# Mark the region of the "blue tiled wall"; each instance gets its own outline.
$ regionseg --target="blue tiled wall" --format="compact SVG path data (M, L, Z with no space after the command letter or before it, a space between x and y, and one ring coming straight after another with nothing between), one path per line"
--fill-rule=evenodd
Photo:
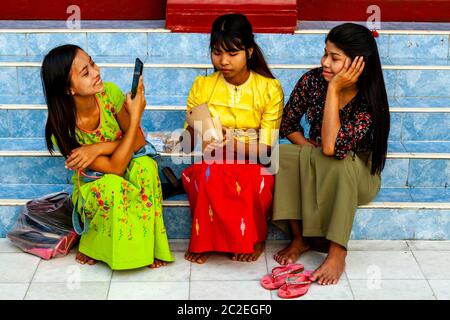
M389 97L404 98L416 97L421 98L450 98L450 70L384 70L386 89ZM144 80L147 91L153 95L178 96L186 96L196 76L210 74L213 69L193 68L144 68ZM0 95L42 95L42 89L39 67L10 67L2 66L0 70ZM129 91L133 69L122 67L102 67L101 72L104 80L114 82L124 91ZM296 83L308 69L272 69L273 73L280 81L286 96L289 96ZM448 99L443 103L448 104Z
M39 62L52 47L71 42L82 47L99 62L133 63L136 55L148 63L171 63L184 64L195 63L210 64L209 39L208 34L185 34L158 32L117 33L113 32L87 33L0 33L0 61L24 62L31 61ZM358 209L351 237L355 239L450 239L450 210ZM382 187L398 188L386 193L381 192L376 201L449 201L450 197L447 187L450 181L450 160L428 159L388 159L382 175ZM389 100L393 106L440 107L450 107L450 70L418 70L412 69L383 70ZM396 152L450 152L450 117L447 112L435 113L391 113L390 152ZM401 61L407 63L433 65L449 65L449 35L382 35L376 39L383 62L387 65ZM49 190L56 190L70 181L71 172L64 169L62 157L0 157L0 184L36 184L38 190L47 185ZM212 74L212 68L175 67L171 68L144 68L147 99L149 105L184 105L190 88L196 76ZM257 34L256 39L270 63L318 65L323 52L325 34L297 34L293 35ZM36 66L0 66L0 104L44 104L39 72L40 68ZM15 143L28 143L32 149L43 140L33 141L25 138L43 137L47 111L43 110L0 110L0 138L15 138L0 146L6 150L19 150ZM146 110L142 122L145 131L170 131L182 127L184 120L184 111ZM189 238L191 220L189 209L185 207L169 207L164 212L169 238ZM124 92L129 91L133 67L107 67L102 67L103 80L115 82ZM272 69L282 85L287 100L297 81L307 69L285 69ZM0 206L0 237L4 237L21 211L19 206ZM188 164L174 165L170 158L160 158L158 167L171 166L179 177ZM269 239L283 239L287 237L272 225L269 229ZM440 197L436 191L439 186L443 191ZM16 191L13 195L20 197L21 193ZM44 150L41 144L37 149Z
M392 58L416 58L439 59L448 59L448 49L449 45L448 36L444 35L390 35L390 39L389 56Z
M391 113L391 127L389 141L450 141L450 113ZM0 110L0 138L15 137L43 137L45 124L47 117L47 111L42 109L35 110ZM181 110L145 110L142 122L143 126L146 131L170 131L183 127L185 111ZM301 123L307 133L309 129L309 124L305 122L303 118ZM147 103L152 103L152 96L147 98Z
M448 186L450 182L450 160L422 159L387 159L385 168L382 174L382 187L396 188L415 187L424 187L443 188ZM62 157L0 157L0 163L3 172L0 176L0 183L13 184L19 183L46 184L63 184L70 180L71 173L64 169L64 162ZM161 161L160 167L170 166L176 169L179 176L183 167L194 162L188 158L182 159L186 165L173 164L171 157L163 157Z

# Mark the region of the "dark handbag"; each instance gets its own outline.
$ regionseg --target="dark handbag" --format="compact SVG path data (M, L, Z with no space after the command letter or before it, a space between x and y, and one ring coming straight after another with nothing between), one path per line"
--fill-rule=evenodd
M33 254L47 260L57 256L65 256L70 250L73 245L77 242L78 238L77 234L73 230L71 218L72 208L71 195L66 192L60 192L47 195L41 198L35 199L27 202L24 209L15 225L7 235L11 242L25 252Z

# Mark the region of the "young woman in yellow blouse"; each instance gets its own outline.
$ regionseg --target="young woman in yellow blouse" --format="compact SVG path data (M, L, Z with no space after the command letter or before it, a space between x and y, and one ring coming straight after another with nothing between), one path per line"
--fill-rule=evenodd
M271 210L274 178L261 164L262 155L269 155L272 147L276 143L283 109L283 92L279 82L271 73L266 63L261 50L255 42L251 24L245 16L240 14L229 14L218 17L213 23L210 43L212 63L216 72L208 76L200 76L196 78L190 92L187 103L187 110L207 102L212 117L218 117L227 134L226 144L209 144L203 153L211 155L215 161L203 161L187 168L182 175L183 183L189 199L192 215L191 237L189 247L185 256L187 260L198 263L205 263L209 252L232 252L232 259L240 261L256 261L264 249L264 244L267 234L267 220ZM188 149L192 150L194 132L193 128L187 127L191 137Z

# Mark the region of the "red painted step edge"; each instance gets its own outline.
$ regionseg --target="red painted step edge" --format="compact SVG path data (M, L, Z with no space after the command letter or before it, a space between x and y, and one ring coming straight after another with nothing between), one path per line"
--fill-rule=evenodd
M416 22L450 22L450 0L377 0L379 1L370 0L297 0L298 16L299 20L326 21L366 21L371 14L367 12L367 8L372 5L377 5L380 9L381 21Z
M135 0L131 1L127 0L62 0L1 0L0 16L0 20L66 20L72 15L72 11L67 14L67 8L72 5L77 5L80 9L80 15L81 21L86 20L165 20L166 0Z
M66 20L72 15L66 11L70 5L75 4L81 8L81 20L164 20L166 16L166 6L167 0L135 0L131 2L127 0L98 0L94 1L82 0L1 0L0 20ZM310 0L296 0L297 6L297 20L333 21L365 21L369 16L367 8L374 4L381 8L381 21L430 22L450 22L450 0L444 0ZM263 4L266 9L271 5L275 6L269 12L269 18L274 19L273 13L279 11L276 7L276 0L262 0L258 1L236 1L236 3L244 3L247 9L258 11L255 5ZM219 0L214 2L217 7L217 15L232 11L233 0ZM197 1L198 5L188 0L169 1L175 5L189 3L185 10L201 11L202 1ZM281 16L276 16L276 20L285 19ZM292 20L288 20L287 25L292 24Z
M166 12L166 28L176 32L189 32L210 33L212 22L220 15L228 13L244 13L249 19L255 32L272 33L294 33L297 23L297 17L296 0L236 0L232 1L222 0L168 0Z

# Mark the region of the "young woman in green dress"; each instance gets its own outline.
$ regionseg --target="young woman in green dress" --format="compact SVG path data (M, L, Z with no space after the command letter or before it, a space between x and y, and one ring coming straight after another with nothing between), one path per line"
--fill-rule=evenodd
M99 68L85 51L74 45L64 45L53 49L44 57L41 73L44 92L48 108L48 116L45 132L47 147L51 153L56 147L66 159L66 167L75 171L72 178L74 189L72 197L74 205L79 213L83 210L89 227L87 233L82 235L76 260L81 263L93 264L97 261L104 261L114 270L129 269L147 266L154 268L175 260L170 251L162 213L162 200L161 185L156 162L148 156L136 157L136 152L145 146L146 142L140 123L146 103L144 93L143 77L140 78L137 94L132 100L130 93L126 97L115 84L102 81ZM100 178L88 180L82 177L86 170L102 173Z

